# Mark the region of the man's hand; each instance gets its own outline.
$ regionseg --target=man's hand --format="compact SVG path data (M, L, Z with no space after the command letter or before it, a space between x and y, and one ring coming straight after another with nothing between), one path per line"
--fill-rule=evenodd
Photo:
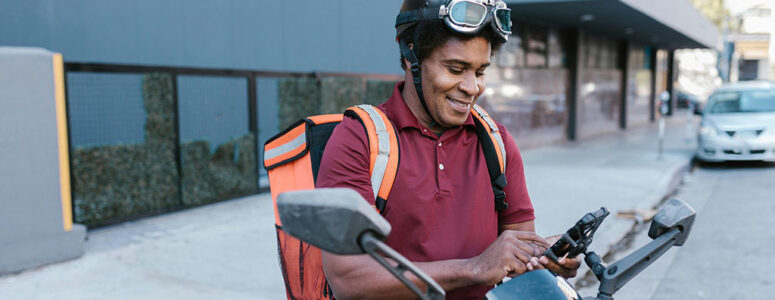
M466 269L471 271L474 284L489 285L493 285L499 282L506 276L515 277L527 271L530 261L541 255L550 244L545 240L533 232L506 230L501 233L498 239L479 255L468 260Z
M566 278L571 278L577 276L577 270L581 264L580 258L560 258L558 262L556 262L545 256L541 256L538 258L532 258L527 267L529 269L548 269L556 274ZM548 248L555 242L560 239L562 235L554 235L556 236L547 237L546 240L549 244Z

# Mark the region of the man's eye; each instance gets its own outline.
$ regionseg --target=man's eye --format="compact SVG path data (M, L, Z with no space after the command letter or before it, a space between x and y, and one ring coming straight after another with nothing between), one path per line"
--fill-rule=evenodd
M460 68L452 67L448 67L448 69L451 73L456 74L460 74L464 71Z
M484 72L477 72L476 75L476 77L481 77L485 75Z

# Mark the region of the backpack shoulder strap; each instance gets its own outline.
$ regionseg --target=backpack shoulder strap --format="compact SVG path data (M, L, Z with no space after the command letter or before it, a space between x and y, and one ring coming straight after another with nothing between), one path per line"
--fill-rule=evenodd
M279 194L288 191L311 189L315 187L316 170L319 165L319 158L322 154L322 148L336 125L342 120L343 114L324 115L312 116L297 121L281 132L266 141L264 147L263 163L269 177L270 189L274 205L276 225L282 227L276 204L276 199ZM329 134L322 135L324 139L320 138L321 129Z
M506 154L504 142L497 126L487 112L478 105L474 105L471 111L474 120L479 142L483 150L490 177L494 195L495 209L500 212L509 206L505 201L505 193L503 190L508 182L505 177L506 159Z
M375 198L375 205L380 214L385 210L387 198L392 188L397 173L399 161L399 151L397 134L396 129L384 113L376 107L369 105L359 105L346 109L345 115L353 117L359 120L366 130L369 144L370 158L370 170L372 187Z

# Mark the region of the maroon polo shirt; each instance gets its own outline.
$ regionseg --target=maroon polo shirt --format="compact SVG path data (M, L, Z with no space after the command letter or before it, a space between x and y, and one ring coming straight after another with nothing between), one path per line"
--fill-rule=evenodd
M534 220L533 209L526 187L521 156L513 138L502 125L498 124L507 154L507 165L506 174L508 183L505 189L508 208L499 213L494 209L493 193L483 152L479 145L472 116L468 117L463 125L448 129L438 136L420 124L406 105L402 97L403 82L396 85L390 99L378 107L388 116L398 131L400 162L398 172L383 215L391 223L392 231L385 242L412 261L423 262L474 257L487 248L498 236L498 225L511 224ZM324 152L316 183L317 187L349 187L360 193L371 204L375 204L369 173L370 162L366 132L358 120L346 117L333 132ZM447 299L482 299L490 286L473 286L447 292Z

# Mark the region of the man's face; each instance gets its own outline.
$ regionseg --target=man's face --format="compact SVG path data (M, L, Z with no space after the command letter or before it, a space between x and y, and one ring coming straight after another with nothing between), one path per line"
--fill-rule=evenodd
M490 63L491 46L488 40L482 37L478 37L464 41L453 37L444 44L433 51L429 57L422 61L422 87L428 109L440 127L446 128L462 125L467 118L471 108L476 102L485 89L484 76L484 71Z

